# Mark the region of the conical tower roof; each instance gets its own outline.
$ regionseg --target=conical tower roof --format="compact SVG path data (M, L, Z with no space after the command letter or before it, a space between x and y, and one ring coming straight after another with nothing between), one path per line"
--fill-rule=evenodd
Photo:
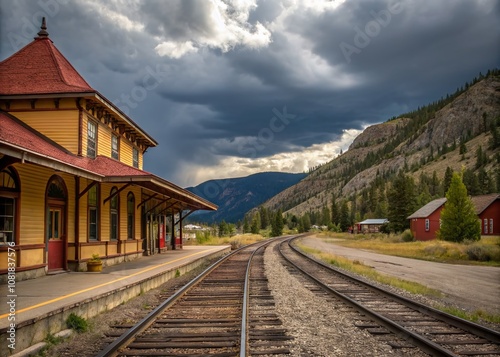
M45 18L43 18L41 29L34 41L30 43L17 52L0 63L0 95L32 95L66 93L84 93L88 92L92 93L96 92L83 78L55 46L49 36L45 22Z

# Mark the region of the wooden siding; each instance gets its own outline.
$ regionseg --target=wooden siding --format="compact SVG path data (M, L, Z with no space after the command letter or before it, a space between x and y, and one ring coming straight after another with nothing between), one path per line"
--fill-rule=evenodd
M128 165L133 166L133 148L135 147L130 141L126 139L122 136L120 142L120 161ZM139 155L139 169L143 170L142 169L143 167L143 155L140 149L138 149Z
M4 251L0 251L0 271L3 270L7 270L8 266L8 261L9 263L8 256L8 251L6 250ZM18 255L16 252L16 259L18 259Z
M33 165L25 164L16 164L14 166L18 172L21 184L20 205L20 245L33 244L45 244L45 239L44 229L45 225L45 195L47 182L54 172L53 170Z
M111 129L99 122L97 138L98 136L98 143L97 147L98 149L97 154L102 156L111 157Z
M96 243L98 244L94 244L82 245L80 249L81 249L81 259L86 260L92 257L92 255L97 254L101 257L105 257L106 255L106 246L103 244Z
M133 147L131 142L127 140L122 137L120 143L120 161L130 166L133 166L133 156L132 149Z
M26 267L30 266L43 264L45 261L45 249L44 249L38 248L40 249L35 249L23 250L17 255L20 255L20 259L19 266L22 267Z
M48 111L41 111L11 112L11 114L17 117L33 128L65 148L74 154L78 154L78 110L52 110Z
M443 205L433 212L427 217L423 218L417 218L411 219L410 224L410 228L415 239L420 241L424 241L431 240L436 238L436 233L440 227L440 216ZM425 223L426 219L429 219L429 229L427 232L425 229Z

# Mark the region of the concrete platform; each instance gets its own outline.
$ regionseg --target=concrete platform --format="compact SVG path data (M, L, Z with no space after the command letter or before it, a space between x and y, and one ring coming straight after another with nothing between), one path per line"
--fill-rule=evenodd
M230 251L230 246L184 246L183 250L175 250L104 268L101 273L79 272L67 272L55 275L49 275L36 279L16 282L14 291L7 291L7 285L1 285L2 302L0 306L0 339L9 343L0 345L0 356L7 356L18 352L44 339L49 333L54 334L66 328L65 320L72 312L84 318L90 318L104 311L109 310L142 293L159 286L175 276L177 271L183 274L199 266L209 259L220 257ZM15 349L7 347L14 341ZM14 324L14 330L10 324Z

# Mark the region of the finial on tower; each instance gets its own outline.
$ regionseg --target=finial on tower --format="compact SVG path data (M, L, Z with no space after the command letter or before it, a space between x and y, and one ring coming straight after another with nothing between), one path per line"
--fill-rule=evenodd
M38 33L38 38L48 38L49 33L45 30L47 29L45 17L43 17L42 20L41 29Z

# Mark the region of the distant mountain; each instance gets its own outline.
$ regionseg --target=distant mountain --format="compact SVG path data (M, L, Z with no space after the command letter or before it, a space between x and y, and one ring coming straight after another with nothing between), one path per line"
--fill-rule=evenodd
M193 187L188 187L187 190L220 206L216 212L209 212L201 211L193 213L190 217L192 221L200 221L210 223L224 221L234 223L243 219L246 212L253 208L258 206L270 198L289 187L296 184L308 175L304 173L293 174L291 173L269 172L255 174L245 177L214 180L210 180Z

